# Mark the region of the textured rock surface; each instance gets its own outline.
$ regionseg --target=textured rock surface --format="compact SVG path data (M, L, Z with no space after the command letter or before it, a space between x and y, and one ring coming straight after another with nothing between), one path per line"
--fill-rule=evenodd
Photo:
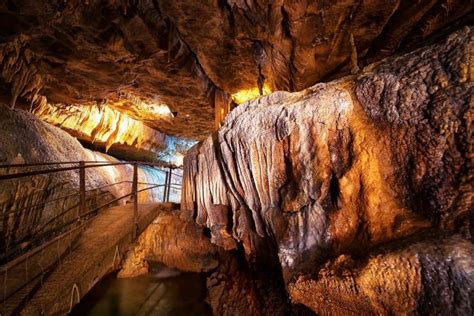
M219 253L219 267L209 275L206 280L206 284L208 291L206 300L212 308L214 315L288 315L291 311L291 305L287 297L280 274L277 273L275 269L278 265L278 261L276 257L266 257L262 256L259 261L250 263L243 260L244 255L242 251L221 251ZM266 254L272 255L271 251Z
M135 149L139 150L159 152L166 146L166 135L146 126L142 122L135 120L124 114L111 108L105 106L101 107L96 106L82 107L70 105L54 106L48 104L35 110L35 115L47 122L66 130L72 135L80 139L84 139L89 143L103 143L107 152L114 144L119 144L129 148L130 152Z
M474 275L473 253L474 245L458 236L447 238L436 236L410 244L402 243L403 248L374 251L367 257L353 259L347 256L341 256L322 267L315 278L301 277L289 286L289 293L294 301L307 305L320 315L359 315L363 314L392 315L434 314L439 315L472 315L474 304L473 297Z
M169 210L160 212L152 224L140 235L137 246L132 249L127 255L121 271L120 270L119 277L132 277L148 271L148 265L147 261L157 261L165 263L169 267L176 268L182 271L191 272L207 272L216 268L218 264L216 247L204 236L202 228L192 222L180 219L176 211L171 208Z
M264 252L272 257L260 257L251 264L242 259L243 255L242 250L226 251L212 244L202 227L184 218L178 210L163 210L149 227L140 235L138 244L127 253L118 277L132 277L148 272L149 262L161 262L172 268L187 272L206 272L206 285L208 290L206 300L212 308L214 315L242 315L249 314L282 315L289 312L291 308L281 278L281 274L276 273L272 274L273 278L267 280L268 273L262 274L261 271L273 271L278 270L278 260L272 251ZM262 247L269 246L262 243Z
M470 314L473 310L474 259L472 255L473 209L472 129L473 99L473 28L466 27L434 45L365 68L362 73L327 84L319 84L299 93L274 93L238 107L232 111L219 131L195 147L186 157L182 203L183 215L210 229L213 243L227 249L244 249L247 262L258 261L259 257L278 256L284 280L294 301L304 304L321 314L361 313L450 312ZM384 269L390 270L385 281L379 276ZM463 237L451 237L460 232Z
M279 90L295 91L309 87L320 81L350 73L363 64L411 47L454 22L461 24L468 24L473 5L469 0L436 0L412 2L408 0L366 1L311 1L215 0L211 1L173 0L152 1L94 0L53 1L39 0L14 1L4 0L0 2L0 58L3 95L11 95L11 101L25 99L29 102L45 103L44 95L51 103L81 104L95 102L100 104L107 100L116 103L123 111L167 133L190 137L201 138L214 129L215 109L226 108L230 100L230 95L243 90L267 87L272 91ZM170 120L148 113L137 99L152 103L166 103L177 115Z

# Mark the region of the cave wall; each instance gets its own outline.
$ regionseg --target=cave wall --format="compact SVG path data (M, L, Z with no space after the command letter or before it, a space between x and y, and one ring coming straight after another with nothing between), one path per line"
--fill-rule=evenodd
M174 206L169 208L169 210L162 210L154 220L139 237L135 246L127 253L118 276L122 278L129 277L133 277L148 272L149 262L160 262L164 263L169 267L178 269L183 272L190 272L199 273L208 272L214 270L219 265L217 248L203 233L203 229L193 222L182 219L179 215L178 209Z
M275 280L265 275L280 274L292 301L303 304L320 314L472 313L474 306L472 289L474 284L473 208L472 130L473 94L472 52L474 28L466 27L434 44L366 67L359 73L325 84L319 84L298 93L277 92L239 106L231 112L220 129L190 151L186 157L181 208L183 216L209 229L212 242L224 249L240 252L249 266L257 266L272 256L279 264L261 271L260 280ZM232 293L223 294L232 301Z
M166 135L145 125L141 122L133 119L126 115L107 106L100 107L95 105L88 106L58 105L45 104L45 105L34 110L35 115L47 122L68 131L72 135L82 139L90 143L99 143L104 145L106 152L115 144L119 144L128 147L129 151L138 150L144 150L158 153L164 150L166 145Z

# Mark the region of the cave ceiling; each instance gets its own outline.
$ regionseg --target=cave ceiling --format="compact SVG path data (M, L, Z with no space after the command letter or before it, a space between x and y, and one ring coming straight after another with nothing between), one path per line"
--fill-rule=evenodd
M281 90L298 91L320 82L347 75L370 62L413 48L434 34L442 33L446 28L472 23L473 0L424 0L308 1L221 0L209 1L181 0L108 1L96 0L69 1L65 0L0 1L0 60L1 79L11 103L36 103L44 97L51 103L83 105L92 104L107 104L164 133L188 138L201 139L215 128L214 119L217 107L222 103L241 102L241 95ZM149 109L154 103L158 106L167 105L173 116L163 116Z

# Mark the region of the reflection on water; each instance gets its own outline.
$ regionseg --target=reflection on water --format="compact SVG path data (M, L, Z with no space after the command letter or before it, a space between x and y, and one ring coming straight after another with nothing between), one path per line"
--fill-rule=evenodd
M122 315L203 315L212 315L209 306L204 303L205 292L204 277L198 274L185 274L169 273L161 268L139 277L127 279L117 279L114 274L107 276L92 289L72 311L71 315L111 316ZM162 276L171 276L166 278Z

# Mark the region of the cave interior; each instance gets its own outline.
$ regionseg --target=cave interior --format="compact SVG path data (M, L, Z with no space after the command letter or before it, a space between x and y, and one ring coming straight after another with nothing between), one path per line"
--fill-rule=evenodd
M461 0L0 0L0 310L0 315L462 315L474 315L474 0Z

